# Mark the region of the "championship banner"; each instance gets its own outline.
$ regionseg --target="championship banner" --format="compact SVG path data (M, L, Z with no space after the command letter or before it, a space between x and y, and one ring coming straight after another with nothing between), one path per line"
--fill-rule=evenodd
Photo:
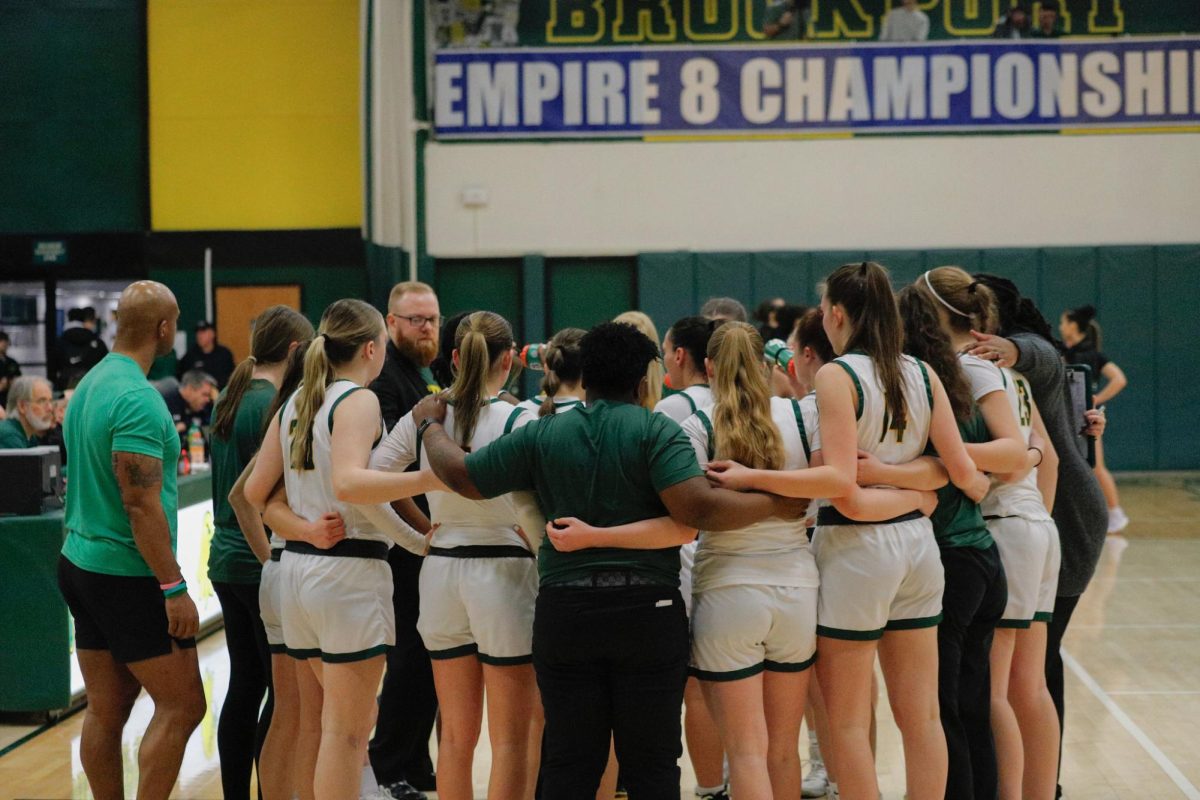
M857 40L866 41L882 38L889 12L901 6L901 0L427 0L428 24L436 48L467 48L525 46L637 46L690 43L703 45L774 42ZM1200 32L1200 3L1184 0L1023 0L1029 27L1024 36L1045 35L1037 30L1043 9L1055 10L1050 36L1170 35ZM1018 0L917 0L916 6L928 22L927 39L987 38L1003 34L999 26Z
M653 48L530 48L437 51L432 82L435 132L440 139L704 136L912 132L958 132L1081 129L1175 128L1200 125L1200 37L1090 41L973 41L914 45L680 46Z

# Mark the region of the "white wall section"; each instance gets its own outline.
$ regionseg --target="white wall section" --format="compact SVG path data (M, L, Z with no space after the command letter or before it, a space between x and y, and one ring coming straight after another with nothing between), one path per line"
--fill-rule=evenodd
M1033 246L1191 243L1200 235L1200 133L1108 135L884 136L850 139L696 142L431 143L426 151L428 248L433 256L612 255L668 250L733 251ZM485 207L467 208L461 198L465 187L485 188L490 199Z

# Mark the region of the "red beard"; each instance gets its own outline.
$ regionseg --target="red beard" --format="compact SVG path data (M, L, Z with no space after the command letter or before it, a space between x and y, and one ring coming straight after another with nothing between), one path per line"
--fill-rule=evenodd
M422 367L428 367L437 356L440 345L436 339L413 341L402 337L396 345L401 353L406 357Z

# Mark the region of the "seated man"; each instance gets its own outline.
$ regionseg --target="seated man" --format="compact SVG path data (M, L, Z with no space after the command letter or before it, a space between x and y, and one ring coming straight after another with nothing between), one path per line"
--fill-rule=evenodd
M38 436L48 431L54 423L54 409L51 385L44 378L27 376L14 379L8 394L6 419L0 422L0 449L22 449L39 446Z
M658 355L656 345L630 325L604 323L591 330L581 341L582 378L587 407L539 419L467 456L444 431L445 399L431 394L414 408L422 443L435 474L452 490L475 499L533 489L547 520L576 517L595 526L623 526L670 515L679 525L637 525L615 532L609 546L567 551L546 537L538 551L540 586L535 612L533 658L546 716L542 772L544 800L574 800L595 795L613 738L625 785L633 797L678 797L680 777L681 709L690 648L687 622L679 589L679 546L694 538L696 529L728 530L774 516L799 517L806 502L716 489L704 478L686 435L675 421L639 405L647 390L646 366Z
M178 432L183 435L194 425L203 428L210 423L213 403L218 394L217 383L213 377L200 370L190 370L182 375L178 387L165 392L163 396Z

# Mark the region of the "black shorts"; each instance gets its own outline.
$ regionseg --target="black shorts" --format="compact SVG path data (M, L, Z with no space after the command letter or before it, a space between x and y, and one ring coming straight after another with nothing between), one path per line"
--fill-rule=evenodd
M106 575L81 569L61 555L58 565L59 588L75 621L75 648L81 650L107 650L118 663L128 663L169 654L173 643L182 648L195 648L195 638L176 639L168 635L168 623L163 597L156 578Z

